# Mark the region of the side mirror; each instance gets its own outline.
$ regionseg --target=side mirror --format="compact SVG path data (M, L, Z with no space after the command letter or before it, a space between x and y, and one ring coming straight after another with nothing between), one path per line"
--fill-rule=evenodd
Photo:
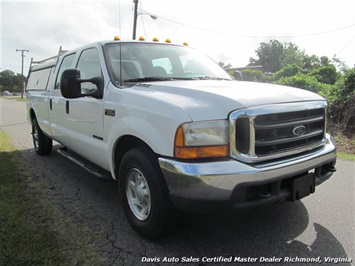
M77 69L66 69L62 74L60 84L60 89L62 94L64 98L77 98L81 97L81 86L80 71Z
M60 89L62 94L64 98L70 98L68 99L78 98L82 97L89 96L100 99L102 99L103 95L103 79L100 77L96 77L89 79L81 79L80 76L80 70L76 69L66 69L62 74L60 84ZM90 82L96 85L97 89L97 90L91 93L85 94L82 93L81 83L83 83L84 82Z

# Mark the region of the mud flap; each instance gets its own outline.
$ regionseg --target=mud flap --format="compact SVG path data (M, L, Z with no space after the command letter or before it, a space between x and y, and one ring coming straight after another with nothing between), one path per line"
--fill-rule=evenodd
M310 173L308 174L298 178L294 179L291 184L292 195L290 200L292 201L299 200L315 192L315 178L314 173Z

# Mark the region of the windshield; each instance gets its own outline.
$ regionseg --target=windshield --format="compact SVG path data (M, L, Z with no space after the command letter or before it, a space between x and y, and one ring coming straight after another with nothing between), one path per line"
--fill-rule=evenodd
M155 43L110 43L105 45L105 54L111 79L115 85L120 85L131 82L156 81L172 80L207 79L220 79L231 80L231 77L217 64L207 56L194 49L188 47ZM120 69L120 62L122 67Z

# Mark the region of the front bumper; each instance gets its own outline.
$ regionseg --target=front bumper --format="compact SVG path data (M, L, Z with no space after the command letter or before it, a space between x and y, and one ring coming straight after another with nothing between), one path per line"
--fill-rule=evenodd
M239 161L231 159L209 162L183 162L165 158L159 158L159 163L166 181L172 201L179 208L189 211L202 212L225 211L235 209L246 209L292 199L292 188L293 180L313 172L315 185L318 185L326 180L331 176L335 169L334 167L336 159L336 147L331 137L327 134L327 140L325 145L321 148L314 151L305 153L296 157L292 157L270 162L250 164L243 163Z

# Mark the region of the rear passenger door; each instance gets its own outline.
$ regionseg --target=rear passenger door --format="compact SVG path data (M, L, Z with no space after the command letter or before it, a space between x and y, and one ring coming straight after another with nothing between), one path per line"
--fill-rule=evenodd
M72 68L76 53L71 54L67 55L62 59L61 63L57 72L55 83L53 90L51 92L49 99L49 110L50 126L52 134L53 139L61 142L66 145L66 141L67 132L66 127L67 129L66 122L66 109L65 111L66 100L62 97L60 89L60 81L61 75L64 71L64 70Z

